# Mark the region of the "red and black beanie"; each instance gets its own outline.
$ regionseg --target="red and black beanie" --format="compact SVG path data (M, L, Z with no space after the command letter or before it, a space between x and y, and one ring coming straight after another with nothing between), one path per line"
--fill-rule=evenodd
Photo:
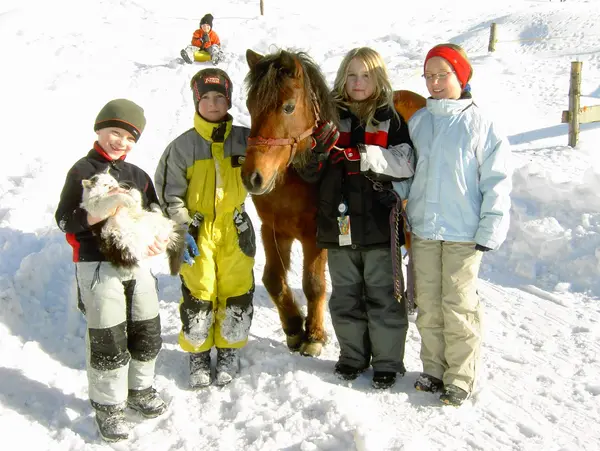
M230 109L232 105L232 83L228 75L223 70L216 68L207 68L209 69L204 69L195 74L190 83L194 98L196 110L198 109L198 104L202 96L206 93L212 91L216 91L222 93L226 98Z
M146 125L146 120L143 108L131 101L126 99L116 99L110 101L101 109L96 118L94 126L94 132L104 128L113 127L124 129L131 133L135 140L137 142Z
M213 25L213 18L212 14L209 13L202 17L202 18L200 22L200 27L204 24L208 24L211 28L212 31Z

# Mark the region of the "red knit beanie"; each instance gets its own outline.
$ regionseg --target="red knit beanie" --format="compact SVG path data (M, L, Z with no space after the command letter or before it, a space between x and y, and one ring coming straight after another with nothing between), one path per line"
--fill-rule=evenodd
M449 46L443 44L434 47L429 51L425 59L424 68L428 60L434 57L440 57L445 59L452 67L461 85L464 90L472 74L472 68L468 60L457 50Z

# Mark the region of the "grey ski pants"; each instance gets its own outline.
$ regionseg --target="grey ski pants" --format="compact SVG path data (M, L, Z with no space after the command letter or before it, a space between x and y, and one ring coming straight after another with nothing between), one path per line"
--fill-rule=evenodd
M395 299L394 294L391 252L389 248L364 251L341 249L328 249L328 263L332 286L332 292L329 303L333 326L340 346L340 354L339 363L348 365L355 368L367 368L370 363L375 371L404 372L403 360L408 323L405 299L400 303Z
M136 268L129 270L118 268L107 262L77 262L76 267L76 275L81 303L84 307L87 324L86 339L86 358L89 393L89 397L93 404L106 405L117 405L127 401L128 389L140 390L152 386L155 372L155 363L162 344L156 280L148 269Z

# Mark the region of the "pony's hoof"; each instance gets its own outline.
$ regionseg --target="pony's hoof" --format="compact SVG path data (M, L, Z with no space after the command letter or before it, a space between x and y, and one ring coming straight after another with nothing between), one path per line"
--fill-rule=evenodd
M323 347L323 343L317 342L303 342L300 348L300 354L304 356L314 357L318 357L321 353Z
M286 343L288 347L291 352L296 352L300 350L303 343L303 334L298 334L296 335L286 335Z

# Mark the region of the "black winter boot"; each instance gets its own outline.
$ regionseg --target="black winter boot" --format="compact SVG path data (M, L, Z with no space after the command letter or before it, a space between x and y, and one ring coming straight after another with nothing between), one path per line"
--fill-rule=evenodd
M210 350L200 353L190 353L190 376L189 383L191 388L194 389L203 388L208 386L212 383L211 368L211 361Z
M396 380L396 372L391 372L375 371L373 377L372 384L373 388L378 389L387 389L391 387L395 384Z
M108 442L114 442L128 439L128 432L130 428L126 421L124 413L124 409L122 405L102 405L95 403L93 403L96 413L96 421L101 437Z
M339 378L343 380L350 381L355 380L359 375L365 371L365 368L357 368L341 363L336 363L334 370L334 374Z
M463 404L463 403L469 396L468 392L452 384L450 384L445 386L443 392L440 396L440 401L447 405L455 406L457 407Z
M165 412L167 408L167 406L158 393L153 387L141 390L129 390L127 403L129 407L140 412L143 415L148 418L153 418L158 416Z
M443 390L443 384L442 380L430 375L425 373L421 373L414 385L415 389L419 391L429 392L434 393Z
M236 377L239 372L240 366L239 349L233 348L218 348L217 351L216 376L216 384L221 386L226 385L232 381L234 377Z

